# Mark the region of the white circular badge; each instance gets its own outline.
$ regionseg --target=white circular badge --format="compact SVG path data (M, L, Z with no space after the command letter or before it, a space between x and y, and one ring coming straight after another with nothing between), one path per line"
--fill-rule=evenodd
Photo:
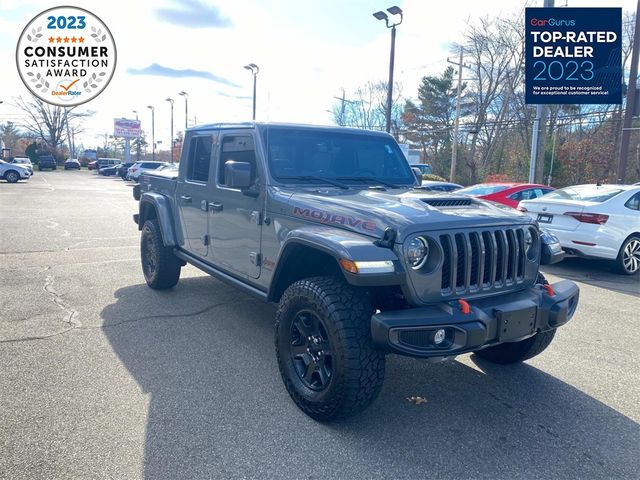
M29 22L23 31L17 44L16 57L18 71L23 82L33 95L50 104L61 106L71 106L83 104L95 98L105 89L112 77L115 70L117 56L115 42L107 26L95 15L84 9L71 6L60 6L43 11Z

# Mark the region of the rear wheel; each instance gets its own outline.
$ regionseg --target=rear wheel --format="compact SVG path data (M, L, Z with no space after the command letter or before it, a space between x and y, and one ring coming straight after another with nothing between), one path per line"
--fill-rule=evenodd
M616 266L619 273L628 275L632 275L640 271L640 237L636 236L632 236L625 241L621 247L616 262Z
M167 289L176 285L180 277L181 265L181 261L174 255L171 247L166 247L163 243L159 225L157 219L150 219L145 222L142 230L141 241L141 260L144 277L148 286L154 289Z
M330 277L315 277L294 282L284 293L276 316L276 351L280 372L286 388L292 399L303 412L316 420L325 421L352 415L365 409L373 402L379 393L384 380L385 360L384 353L373 348L370 336L370 319L373 312L370 302L364 293L347 284L341 279Z
M540 332L533 336L522 341L505 343L474 352L478 356L495 363L502 364L517 363L534 357L543 352L551 343L555 335L556 329L543 332Z
M16 183L20 179L20 175L16 171L12 170L10 170L6 172L4 177L7 182L10 183Z

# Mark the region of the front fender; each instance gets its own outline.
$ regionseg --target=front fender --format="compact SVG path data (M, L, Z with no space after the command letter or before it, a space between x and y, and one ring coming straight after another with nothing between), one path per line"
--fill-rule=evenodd
M155 192L146 192L141 195L140 201L138 223L138 229L141 230L146 220L156 217L159 223L164 245L170 247L177 245L173 219L173 214L170 201L166 196Z
M282 240L273 279L277 279L287 261L290 252L300 245L318 250L334 258L338 264L341 259L350 260L356 262L392 261L396 270L392 273L378 273L354 274L341 269L344 276L348 283L358 286L369 286L398 285L404 282L404 271L395 253L390 249L376 246L372 238L345 230L318 225L307 225L288 232Z

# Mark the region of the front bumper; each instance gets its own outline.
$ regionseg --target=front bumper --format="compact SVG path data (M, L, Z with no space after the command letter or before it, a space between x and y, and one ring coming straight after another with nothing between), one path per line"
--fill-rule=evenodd
M579 287L573 282L564 280L552 285L553 295L539 285L517 292L470 302L470 313L464 313L457 302L442 303L427 307L393 311L375 314L371 319L371 334L375 346L388 352L417 357L446 357L479 350L492 345L523 340L539 332L554 329L568 322L576 311L579 297ZM439 333L441 343L435 344L435 338L437 330L445 330L444 341Z

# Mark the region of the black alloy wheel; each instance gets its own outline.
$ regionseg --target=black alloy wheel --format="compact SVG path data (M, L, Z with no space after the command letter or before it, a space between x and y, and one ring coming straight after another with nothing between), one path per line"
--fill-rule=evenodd
M301 381L307 388L317 391L321 391L329 387L333 374L333 352L327 330L321 319L313 312L309 310L301 310L291 324L289 354L297 374Z

